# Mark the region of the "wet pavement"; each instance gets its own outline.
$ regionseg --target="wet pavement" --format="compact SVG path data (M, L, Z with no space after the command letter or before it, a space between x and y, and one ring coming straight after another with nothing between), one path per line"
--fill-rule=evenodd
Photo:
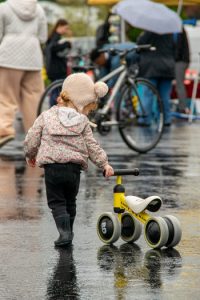
M140 155L128 149L115 129L106 137L97 136L101 144L108 153L110 161L114 168L140 168L140 175L136 177L128 176L123 178L123 182L126 188L126 194L144 197L157 194L163 198L163 206L155 215L174 215L180 220L183 233L181 242L173 249L154 250L149 248L142 235L135 244L126 244L120 239L112 246L104 245L99 239L96 232L96 223L99 216L102 212L112 211L112 190L116 179L105 180L99 170L91 164L88 172L82 173L80 190L77 202L77 217L75 222L73 246L64 250L54 249L53 242L58 236L52 217L46 203L43 175L42 169L31 169L25 165L22 148L23 135L19 134L17 141L10 142L0 150L0 260L1 264L0 277L0 299L11 300L31 300L94 299L116 300L135 299L199 299L200 289L199 283L200 279L200 189L199 185L200 163L200 123L195 123L180 122L166 129L163 137L156 149L146 154Z

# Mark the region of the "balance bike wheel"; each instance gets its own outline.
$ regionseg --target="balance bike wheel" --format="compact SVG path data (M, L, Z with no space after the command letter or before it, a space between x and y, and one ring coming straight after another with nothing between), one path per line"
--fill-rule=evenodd
M107 244L111 244L118 240L120 236L121 232L121 225L117 216L117 215L111 212L108 212L101 214L97 222L97 233L101 241Z
M145 223L144 232L144 237L148 245L152 248L159 248L163 247L167 243L169 236L169 232L167 223L165 219L161 217L152 217Z
M180 242L182 234L182 231L181 226L179 220L175 217L171 215L168 215L163 217L167 223L169 232L169 237L167 243L164 245L169 248L176 246L179 242Z
M126 242L133 242L139 239L140 236L142 231L142 226L139 221L135 218L129 213L124 213L123 215L122 213L121 226L122 226L121 233L121 238Z

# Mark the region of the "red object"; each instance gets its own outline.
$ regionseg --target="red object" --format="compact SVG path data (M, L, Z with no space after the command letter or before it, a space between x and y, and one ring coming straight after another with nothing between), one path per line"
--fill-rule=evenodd
M194 80L197 75L197 71L196 70L192 70L188 69L186 72L185 77L184 84L186 88L188 98L192 98L193 88L194 84ZM176 86L174 82L171 95L172 100L173 99L177 99ZM200 98L200 81L198 84L196 97L199 98Z

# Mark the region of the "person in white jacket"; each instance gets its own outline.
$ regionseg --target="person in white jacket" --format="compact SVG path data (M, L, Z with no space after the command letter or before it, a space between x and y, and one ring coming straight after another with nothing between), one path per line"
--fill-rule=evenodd
M45 43L47 39L47 21L43 10L36 0L8 0L0 5L0 147L15 137L15 131L14 124L16 111L20 110L22 114L25 133L31 127L36 117L37 108L41 95L44 90L44 85L41 74L41 70L43 65L43 57L40 44Z

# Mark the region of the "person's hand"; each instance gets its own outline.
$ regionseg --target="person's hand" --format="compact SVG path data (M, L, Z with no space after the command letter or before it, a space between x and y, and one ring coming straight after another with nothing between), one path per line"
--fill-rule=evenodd
M113 175L114 175L114 171L112 167L108 164L104 167L104 175L105 177L109 177Z
M26 163L27 161L28 166L33 167L37 166L36 165L36 159L35 158L29 159L31 158L26 158Z

